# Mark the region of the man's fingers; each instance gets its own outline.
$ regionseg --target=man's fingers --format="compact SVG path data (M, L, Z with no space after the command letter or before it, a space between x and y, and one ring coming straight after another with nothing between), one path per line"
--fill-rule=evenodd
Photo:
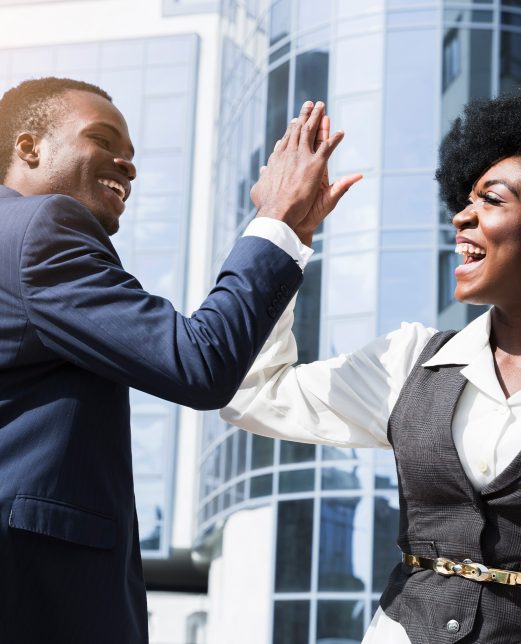
M307 122L312 112L315 104L311 101L305 101L302 106L299 115L298 120L303 126Z
M265 165L264 165L260 167L259 171L259 175L261 175L267 170L267 166Z
M298 119L294 119L292 126L291 132L287 144L287 149L291 150L295 150L298 148L301 134L302 126L303 128L302 122Z
M314 145L318 130L322 120L325 106L322 101L318 101L315 105L309 117L303 126L301 140L302 144L312 151L314 150Z

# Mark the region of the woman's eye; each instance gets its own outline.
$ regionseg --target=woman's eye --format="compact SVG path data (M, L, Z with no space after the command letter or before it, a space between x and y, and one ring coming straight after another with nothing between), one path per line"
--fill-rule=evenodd
M502 201L496 194L491 192L488 192L484 194L485 195L480 196L485 202L494 205L499 205L503 202Z

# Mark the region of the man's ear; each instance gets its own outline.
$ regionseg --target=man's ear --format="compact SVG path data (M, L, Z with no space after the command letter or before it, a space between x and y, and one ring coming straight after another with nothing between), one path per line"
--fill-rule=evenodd
M34 133L28 132L22 132L18 134L15 145L16 154L20 159L28 164L32 168L36 168L39 162L40 144L40 139Z

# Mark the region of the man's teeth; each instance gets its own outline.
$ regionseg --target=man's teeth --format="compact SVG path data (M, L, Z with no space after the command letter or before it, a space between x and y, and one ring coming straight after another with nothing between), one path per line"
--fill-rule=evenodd
M474 245L469 243L458 243L455 248L455 253L463 255L480 255L485 256L487 251Z
M114 190L120 199L123 200L125 196L125 191L122 185L115 181L110 179L98 179L99 183L109 188Z

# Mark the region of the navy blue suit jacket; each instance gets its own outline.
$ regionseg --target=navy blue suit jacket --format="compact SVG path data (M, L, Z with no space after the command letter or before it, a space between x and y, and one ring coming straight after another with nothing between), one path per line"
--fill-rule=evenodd
M74 199L59 195L25 197L0 185L0 644L143 644L148 641L146 601L142 573L133 490L129 413L129 386L195 409L217 408L226 404L235 392L286 303L293 296L302 279L301 270L287 254L268 241L254 237L240 238L223 266L216 285L199 310L189 318L180 315L166 299L145 292L135 277L125 272L107 235L94 216Z

